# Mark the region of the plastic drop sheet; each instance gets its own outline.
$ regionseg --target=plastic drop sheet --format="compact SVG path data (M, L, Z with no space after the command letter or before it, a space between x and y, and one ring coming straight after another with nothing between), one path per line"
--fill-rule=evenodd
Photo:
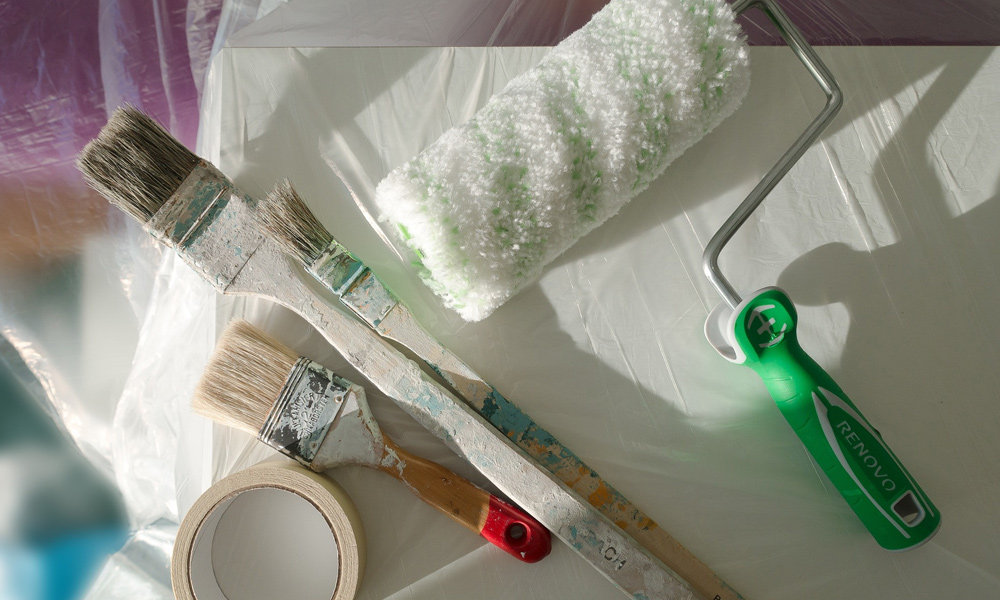
M214 160L252 194L265 193L279 178L288 177L325 226L389 284L430 331L587 462L747 598L901 598L992 597L1000 595L999 412L995 399L998 321L990 315L1000 287L997 265L1000 212L1000 122L996 115L1000 52L990 48L819 48L819 54L839 80L847 101L840 115L730 243L722 255L722 270L744 293L774 284L785 288L800 309L801 342L861 407L943 513L943 528L925 547L899 555L880 549L804 450L753 371L726 362L706 343L701 327L719 298L699 269L706 241L824 104L822 94L786 47L752 47L752 88L742 109L683 156L646 192L548 267L541 279L481 323L467 324L442 307L395 251L372 210L373 187L390 169L410 158L450 127L465 120L511 77L538 62L544 48L226 48L213 62L212 97L203 131L219 139ZM619 592L562 544L537 566L520 565L416 501L397 483L377 474L344 468L333 473L358 502L370 537L369 566L360 598L615 598ZM338 362L299 319L267 303L222 301L223 312L239 313L338 369ZM381 396L372 402L383 427L402 444L488 485ZM243 441L221 436L213 442L216 475L245 465Z
M367 262L407 303L423 325L596 470L748 599L1000 597L1000 485L997 322L990 308L999 293L997 228L1000 224L1000 53L993 47L910 47L897 43L997 43L995 11L970 0L922 27L914 14L877 1L850 7L834 0L816 0L785 7L812 41L845 46L817 49L843 87L846 103L836 122L786 177L724 251L722 269L741 291L781 284L799 307L802 343L858 403L944 514L942 529L925 547L899 555L880 550L807 455L754 374L717 356L700 331L718 298L699 270L706 241L823 104L821 95L786 48L752 47L752 89L743 108L676 162L653 187L550 265L541 279L480 324L466 324L439 304L383 236L370 208L374 185L388 172L469 116L513 76L537 63L549 45L585 22L602 2L353 1L295 2L168 2L136 11L111 0L57 16L87 23L100 8L101 43L48 54L35 63L53 68L71 54L87 64L43 78L21 98L6 86L4 119L73 116L73 138L51 138L44 130L18 129L23 147L5 140L7 190L24 190L26 211L7 201L1 221L5 244L0 325L41 385L53 417L122 491L136 535L94 582L89 598L170 597L166 563L176 522L210 483L272 455L248 436L211 425L188 411L186 402L222 328L233 315L246 318L311 357L365 384L301 319L268 303L219 297L181 262L117 213L92 200L65 208L64 198L85 196L71 172L72 140L94 136L108 110L124 100L140 104L255 196L288 176L331 233ZM356 467L331 472L359 504L369 543L368 570L358 598L616 598L619 592L561 543L538 565L522 565L419 502L394 480ZM386 399L373 392L370 402L381 425L399 444L485 485L489 483ZM25 27L6 56L30 56L33 28ZM46 234L28 241L41 264L18 259L24 231ZM81 84L46 105L50 82ZM767 34L752 26L751 41L772 44ZM195 145L194 110L200 103L201 120ZM32 111L6 110L22 100ZM79 296L80 306L58 303Z

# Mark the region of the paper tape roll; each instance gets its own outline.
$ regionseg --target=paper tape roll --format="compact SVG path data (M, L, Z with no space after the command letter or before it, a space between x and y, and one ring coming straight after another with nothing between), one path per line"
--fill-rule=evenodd
M251 600L291 597L301 600L346 600L354 597L363 575L365 559L365 540L360 517L352 500L335 481L290 462L265 462L228 476L209 488L194 504L181 523L175 543L171 564L171 583L177 600Z

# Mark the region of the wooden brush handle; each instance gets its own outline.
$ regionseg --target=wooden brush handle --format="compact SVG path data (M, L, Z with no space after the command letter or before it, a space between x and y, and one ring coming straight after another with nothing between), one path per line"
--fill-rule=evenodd
M386 451L397 456L399 461L381 461L377 468L401 481L420 499L518 559L533 564L548 555L551 549L550 532L535 519L520 509L507 503L446 468L434 462L409 453L385 438Z
M417 354L448 382L469 405L542 466L569 486L673 571L706 600L743 600L740 595L707 566L552 435L502 395L453 353L438 342L418 323L405 305L399 303L374 327L382 336L397 341Z

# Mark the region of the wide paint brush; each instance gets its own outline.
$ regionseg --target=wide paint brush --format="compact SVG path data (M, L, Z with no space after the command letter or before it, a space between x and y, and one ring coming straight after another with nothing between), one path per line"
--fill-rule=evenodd
M548 555L551 548L550 533L532 517L436 463L408 453L382 432L369 409L364 389L308 359L299 357L294 351L245 321L237 320L226 327L195 391L191 406L198 414L256 435L258 439L318 472L342 465L364 466L391 475L406 485L418 498L522 561L533 564Z
M438 342L419 324L405 304L362 262L337 240L319 221L288 180L283 180L259 203L257 214L262 225L285 251L300 262L307 272L334 294L364 322L381 336L399 343L413 352L446 380L463 400L546 469L572 488L610 519L619 525L705 597L729 600L739 597L722 579L550 433L534 421L456 355Z
M696 593L669 568L566 485L522 452L517 446L377 334L335 306L335 301L300 278L299 271L278 245L261 232L255 214L257 204L214 166L198 158L147 116L132 107L118 108L100 135L83 150L77 163L88 182L107 198L140 221L148 233L177 252L186 263L223 294L263 297L288 308L310 323L359 373L486 477L510 500L524 509L627 595L637 598L692 599Z

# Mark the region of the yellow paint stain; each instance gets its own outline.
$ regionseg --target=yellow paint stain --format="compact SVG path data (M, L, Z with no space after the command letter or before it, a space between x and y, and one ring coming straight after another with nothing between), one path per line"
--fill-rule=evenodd
M588 500L589 503L608 517L620 528L625 531L650 531L660 528L657 524L628 501L622 502L623 497L614 490L588 467L580 462L563 459L554 465L552 449L535 440L523 438L517 441L525 452L540 463L547 466L554 475ZM515 438L512 431L507 437Z
M614 497L608 486L603 481L598 484L596 489L589 495L588 500L592 505L599 508L606 514L611 511L608 509L614 508L616 513L620 512L620 506L613 506Z

